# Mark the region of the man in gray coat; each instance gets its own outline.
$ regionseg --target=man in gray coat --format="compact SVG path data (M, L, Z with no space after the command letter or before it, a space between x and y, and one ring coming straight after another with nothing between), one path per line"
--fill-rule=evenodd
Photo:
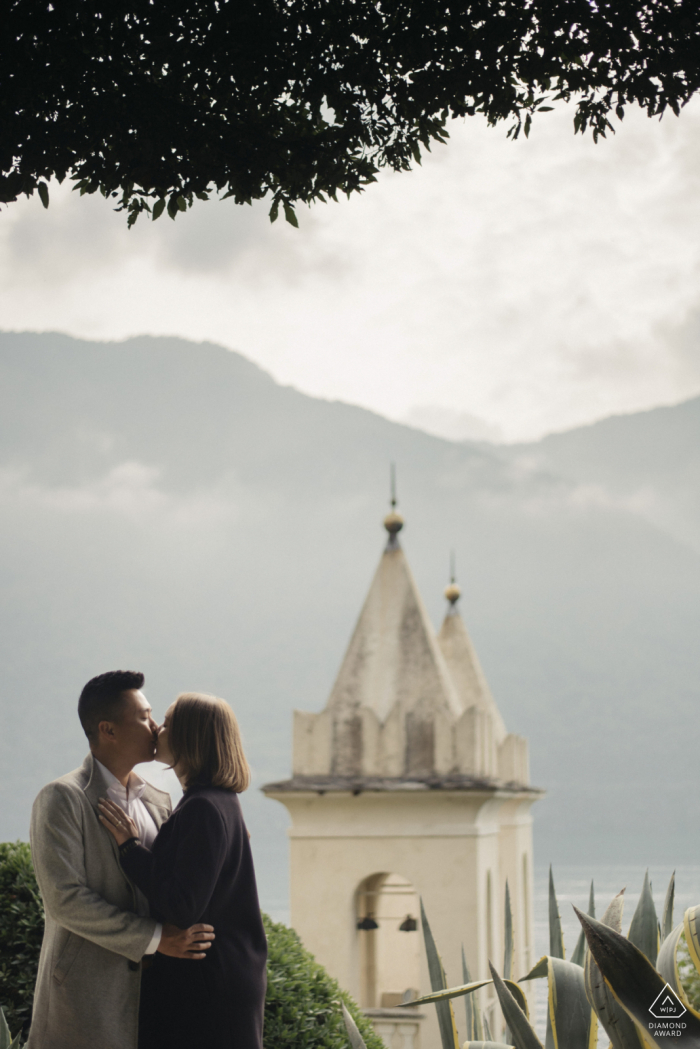
M28 1049L137 1049L141 971L144 957L157 951L179 958L203 959L213 937L212 926L200 924L185 930L157 923L149 914L148 902L122 871L114 838L100 825L97 804L100 797L110 796L137 822L143 843L149 844L171 811L170 796L145 782L132 771L137 764L154 760L157 727L142 691L143 674L117 670L90 680L81 693L78 712L91 749L82 767L43 787L33 806L30 837L34 865L46 912L46 924L39 964Z

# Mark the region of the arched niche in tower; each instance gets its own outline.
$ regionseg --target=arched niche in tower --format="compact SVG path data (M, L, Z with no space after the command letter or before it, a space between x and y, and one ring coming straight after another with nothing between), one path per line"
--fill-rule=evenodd
M381 872L367 877L359 885L356 894L356 922L359 941L360 987L361 1003L364 1008L395 1008L403 1001L408 1001L418 996L420 984L420 955L422 943L419 918L419 897L412 884L400 874Z

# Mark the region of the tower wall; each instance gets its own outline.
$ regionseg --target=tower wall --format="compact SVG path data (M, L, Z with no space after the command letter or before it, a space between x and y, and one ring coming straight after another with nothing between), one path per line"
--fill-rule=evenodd
M530 807L535 797L515 797L505 792L414 790L312 793L268 791L268 795L283 803L290 811L291 922L305 945L339 982L365 1006L377 1004L363 1001L362 940L368 933L358 929L358 887L370 876L382 873L397 874L408 880L421 897L451 986L462 982L461 949L463 945L473 978L488 978L489 954L500 971L503 961L503 906L506 876L510 884L516 934L516 975L524 973L524 929L532 927L526 888L521 876L523 861L531 871L532 860ZM420 1049L441 1049L434 1007L427 1007L421 1022ZM421 994L431 990L421 941ZM463 1002L455 1002L459 1034L465 1039ZM486 1010L496 1003L492 991L480 992ZM404 935L421 937L420 929Z
M392 512L384 523L390 535L325 709L317 714L294 711L294 779L263 788L267 795L283 803L290 811L291 921L306 947L368 1011L389 1048L395 1049L390 1024L396 1028L396 1043L416 1049L442 1049L433 1005L421 1009L422 1019L395 1007L404 992L431 990L420 931L418 896L422 899L451 986L463 983L461 951L463 946L472 979L489 979L488 960L503 971L505 885L508 880L514 923L514 977L527 973L533 961L531 806L542 794L529 786L527 740L508 734L457 606L460 592L454 581L445 592L450 607L436 636L397 538L402 519ZM502 1023L492 986L478 992L495 1039L502 1038ZM465 1040L464 1003L457 999L454 1006L459 1032ZM401 930L400 905L410 899L407 930ZM403 1041L409 1019L420 1042ZM378 908L375 920L371 913L372 900Z

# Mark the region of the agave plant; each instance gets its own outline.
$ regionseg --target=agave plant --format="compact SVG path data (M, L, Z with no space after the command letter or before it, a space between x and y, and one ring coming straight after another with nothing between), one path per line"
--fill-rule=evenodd
M0 1049L20 1049L20 1043L21 1031L13 1040L10 1033L2 1007L0 1007Z
M600 921L596 920L594 890L592 883L587 915L575 908L582 930L570 961L566 961L562 926L551 867L549 879L549 918L550 952L516 982L512 979L513 929L509 890L506 884L503 976L490 964L491 980L471 981L463 951L463 985L448 989L444 971L422 904L421 915L432 993L411 1002L412 1006L431 1003L436 1006L443 1049L460 1049L451 1000L463 996L466 1004L467 1039L462 1049L593 1049L597 1046L599 1025L606 1032L612 1049L651 1049L656 1046L679 1046L700 1049L700 1011L681 980L681 961L691 962L700 979L700 906L688 909L681 924L673 926L675 878L671 877L659 923L647 872L627 937L622 934L624 890L614 897ZM535 979L547 979L548 994L547 1029L544 1048L530 1021L527 1000L520 984ZM504 1042L494 1042L473 993L488 984L494 985L506 1026ZM364 1049L362 1038L348 1027L353 1049ZM656 1002L669 1003L659 1016L649 1010Z

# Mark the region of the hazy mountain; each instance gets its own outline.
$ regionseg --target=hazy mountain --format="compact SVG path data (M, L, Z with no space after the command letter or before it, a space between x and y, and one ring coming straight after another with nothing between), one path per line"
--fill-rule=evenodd
M698 402L627 417L516 448L450 443L351 406L314 399L279 385L249 361L220 347L167 338L136 338L120 344L87 343L57 334L0 334L0 839L26 835L30 801L43 782L78 764L86 750L74 709L86 678L119 665L140 668L147 674L147 691L159 716L180 689L202 689L226 696L239 714L258 783L283 777L289 770L291 710L323 707L383 545L389 462L397 462L405 549L436 625L441 617L450 548L456 550L464 614L508 727L530 737L533 781L550 792L536 808L537 860L683 862L695 858L696 844L686 828L697 823L695 760L700 652L696 637L700 599L700 557L695 546ZM265 902L273 907L285 894L286 847L284 810L251 790L246 799Z
M581 502L626 509L658 526L670 535L700 552L700 397L675 406L659 408L626 416L615 416L592 425L547 437L535 444L515 446L516 458L525 468L552 471L577 482L576 498Z

